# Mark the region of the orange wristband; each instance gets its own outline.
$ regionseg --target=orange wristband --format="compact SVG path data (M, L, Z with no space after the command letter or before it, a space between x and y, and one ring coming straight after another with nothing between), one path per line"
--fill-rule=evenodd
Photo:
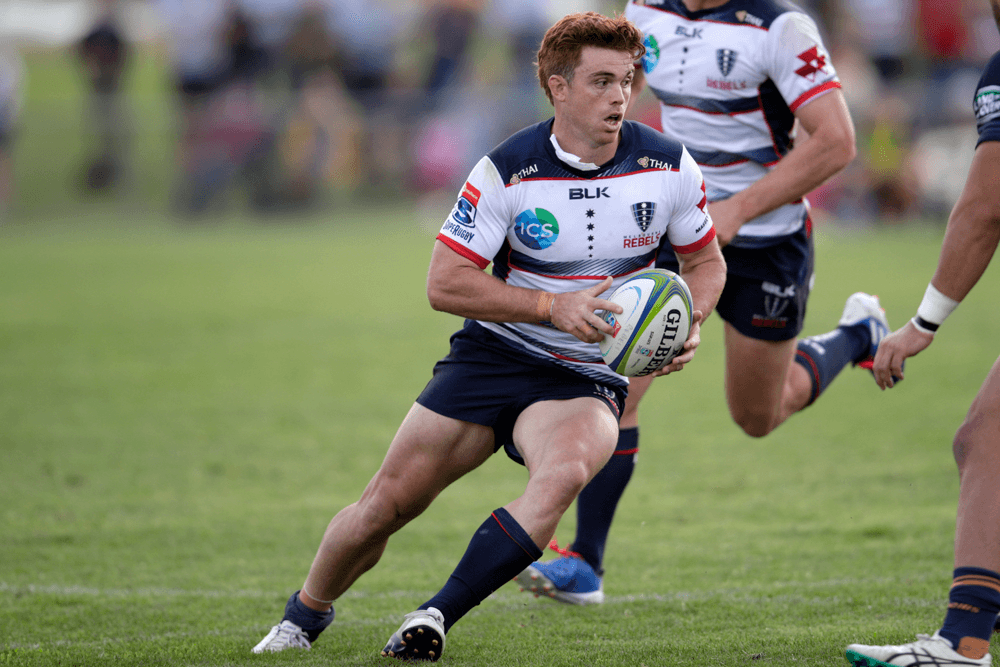
M539 294L536 306L536 316L539 321L551 321L552 313L552 308L556 294L544 291Z

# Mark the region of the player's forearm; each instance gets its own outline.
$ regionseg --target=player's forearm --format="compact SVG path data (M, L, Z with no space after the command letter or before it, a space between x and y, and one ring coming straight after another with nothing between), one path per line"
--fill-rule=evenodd
M726 263L714 240L710 248L715 251L693 258L686 258L682 255L678 255L680 266L680 275L688 286L692 294L693 308L701 311L706 318L714 310L725 284L726 278Z
M785 205L799 200L831 178L849 164L855 154L853 139L841 134L812 134L792 150L767 174L752 185L731 198L739 205L741 221L747 222Z
M956 301L963 300L985 271L1000 242L1000 193L998 187L1000 176L1000 142L985 142L977 149L965 187L950 216L937 267L932 283L941 293Z
M466 318L494 322L538 322L547 319L551 311L551 305L554 295L542 291L511 286L496 278L476 268L469 268L458 271L451 280L441 280L428 284L428 298L433 309Z

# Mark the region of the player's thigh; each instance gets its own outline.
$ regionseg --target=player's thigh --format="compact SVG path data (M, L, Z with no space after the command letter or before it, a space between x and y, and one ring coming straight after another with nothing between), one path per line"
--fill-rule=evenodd
M407 511L421 511L448 485L485 462L494 452L494 440L492 428L446 417L414 403L395 435L379 470L366 491L390 497L394 503Z
M628 392L620 422L620 428L632 428L638 426L638 411L640 403L652 384L654 377L650 375L640 377L630 378Z
M572 478L583 474L585 483L604 466L614 450L618 435L618 421L612 409L599 398L581 397L565 400L539 401L522 411L514 427L514 442L531 476L559 469Z
M965 418L954 440L954 451L956 460L960 466L966 461L973 449L994 459L1000 458L1000 358L998 358L973 401Z
M780 341L762 340L748 337L727 322L724 324L726 393L731 412L741 412L765 414L773 414L780 404L788 370L795 354L797 343L795 339Z

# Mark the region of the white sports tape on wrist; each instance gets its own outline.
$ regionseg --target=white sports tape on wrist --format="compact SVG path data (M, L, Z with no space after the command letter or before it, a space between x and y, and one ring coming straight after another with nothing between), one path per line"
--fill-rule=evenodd
M917 312L917 316L928 322L939 325L943 323L948 316L952 313L957 306L959 302L943 294L934 287L932 283L929 283L922 301Z

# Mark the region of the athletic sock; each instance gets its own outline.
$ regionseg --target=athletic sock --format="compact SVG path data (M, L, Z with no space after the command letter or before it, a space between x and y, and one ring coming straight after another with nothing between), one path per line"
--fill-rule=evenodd
M957 652L963 656L975 659L981 658L988 652L990 640L1000 607L1000 574L986 569L971 567L961 567L954 570L954 580L950 590L948 610L939 635L950 641Z
M419 607L419 609L437 608L444 616L445 632L466 613L540 557L542 552L512 516L504 508L498 508L491 515L476 531L463 557L444 586L436 595Z
M812 388L811 395L807 406L812 404L829 385L846 365L861 359L866 355L871 343L867 325L860 325L849 327L840 327L827 333L802 339L798 342L795 362L804 367L810 377Z
M571 548L593 567L598 576L603 576L602 562L608 535L618 503L633 473L638 451L639 428L634 427L621 429L615 451L606 465L581 492L577 499L577 521L576 536Z
M311 642L315 642L320 633L334 620L335 612L333 608L325 612L315 610L302 603L299 597L299 591L295 591L289 599L285 608L283 620L288 620L301 627Z

